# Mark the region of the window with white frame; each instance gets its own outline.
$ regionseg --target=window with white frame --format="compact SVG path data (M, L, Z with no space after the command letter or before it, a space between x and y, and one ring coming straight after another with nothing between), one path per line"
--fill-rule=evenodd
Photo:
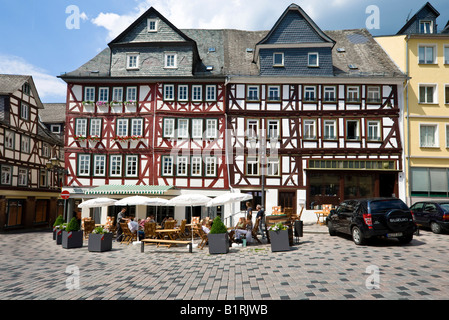
M275 139L279 138L279 120L268 120L267 123L267 134L268 138L275 138Z
M137 87L127 87L126 96L126 101L131 102L136 102L138 100L137 97Z
M437 147L439 146L438 137L438 125L434 124L421 124L420 127L420 147L424 147L424 148L428 147L432 148L433 147Z
M202 157L200 156L192 156L191 161L191 176L195 177L202 176Z
M250 138L256 138L258 137L259 127L259 122L258 120L250 119L248 120L247 121L247 137Z
M334 86L324 86L323 91L323 101L326 102L335 102L336 100L336 87Z
M164 100L167 101L174 101L174 85L164 85Z
M173 157L171 156L162 156L161 162L162 170L162 176L173 176Z
M123 88L121 87L114 87L112 90L112 101L118 102L122 102L123 100Z
M42 157L47 158L51 157L50 156L50 147L48 143L43 142L42 145Z
M433 25L432 21L420 21L419 23L420 33L424 34L428 34L433 32Z
M83 118L79 118L75 119L75 135L78 136L86 136L87 134L87 119Z
M128 119L117 119L116 122L117 126L116 131L116 135L121 137L129 135L128 134Z
M138 175L138 156L136 155L126 155L125 159L126 163L126 176L129 177L137 177Z
M5 130L5 140L4 145L5 143L5 148L10 149L14 149L15 147L15 134L14 132L9 130Z
M81 154L78 156L78 175L81 176L89 176L90 174L90 167L91 155Z
M201 139L203 135L203 119L192 119L192 138L197 139Z
M268 90L267 99L269 101L280 101L280 86L268 86Z
M267 175L270 176L278 176L279 174L279 158L268 157L267 170Z
M309 140L312 139L316 139L316 120L312 119L305 119L303 123L303 139Z
M218 120L216 119L206 119L206 138L209 139L213 139L217 138L218 124Z
M436 62L436 46L434 45L419 45L418 50L418 58L419 64L435 64Z
M173 138L175 135L175 119L171 118L164 118L163 123L163 137L166 138Z
M259 175L259 162L258 157L247 157L246 164L246 174L249 175Z
M188 85L179 85L178 88L178 101L188 101L189 93L189 89Z
M94 172L94 176L105 176L106 174L106 155L94 155L93 159L94 161L94 166L93 168Z
M206 157L205 160L205 167L206 165L205 172L205 176L208 177L215 177L217 174L217 161L216 157Z
M110 158L110 174L108 174L112 177L121 177L122 175L122 156L120 155L111 155Z
M18 171L18 186L27 186L28 184L28 169L24 168L19 168Z
M446 148L449 148L449 124L446 124Z
M367 123L367 130L368 134L367 139L371 141L379 141L381 138L381 133L380 135L381 129L380 121L376 120L368 120Z
M177 176L187 176L188 174L188 157L186 156L178 156L177 159Z
M90 120L90 135L92 136L96 136L101 137L102 123L102 119L95 118Z
M360 102L360 87L358 86L348 86L347 88L346 97L346 101L349 102Z
M158 30L158 20L156 19L147 19L147 31L150 32L157 32Z
M308 67L318 67L319 65L319 54L316 52L312 52L314 53L308 53Z
M51 132L54 133L58 134L61 133L61 125L57 124L55 125L51 125L50 128Z
M216 101L217 99L217 86L215 85L207 85L206 88L206 101Z
M177 136L179 138L188 138L189 136L189 120L187 119L178 119Z
M29 136L22 135L21 138L21 151L25 153L30 153L30 146L31 140Z
M359 120L347 120L346 123L346 139L349 140L359 140L360 137L359 132Z
M423 85L419 85L419 103L427 103L432 104L437 103L437 92L436 87L438 87L434 84L421 84Z
M103 102L108 102L109 100L109 88L105 87L101 87L100 89L99 87L99 92L98 101Z
M165 60L164 67L167 68L177 68L177 55L178 54L170 52L172 53L165 53L165 57L164 62Z
M273 53L273 66L276 67L283 67L284 65L284 53L276 52L277 53Z
M21 111L20 115L22 119L27 120L29 120L29 106L26 104L22 103L21 106Z
M127 69L138 69L139 67L139 54L137 53L130 53L128 54L127 55L127 60L126 65Z
M202 101L202 86L200 85L193 85L192 88L192 101Z
M380 87L378 86L368 86L367 89L367 103L379 103L381 102L381 98Z
M48 171L44 169L42 169L40 170L39 181L39 186L42 187L47 187L48 183Z
M312 102L316 101L317 97L316 92L316 86L304 86L304 99L302 99L306 102Z
M92 102L95 101L95 87L85 87L84 94L84 101L88 101Z
M445 85L445 104L449 104L449 85Z
M1 167L1 184L4 185L11 185L12 183L12 167L3 165Z
M247 86L247 101L259 101L259 86Z
M143 136L143 119L139 118L137 119L131 119L131 135L134 136Z
M329 140L334 140L337 138L336 135L336 120L324 120L324 124L323 122L324 128L324 139Z

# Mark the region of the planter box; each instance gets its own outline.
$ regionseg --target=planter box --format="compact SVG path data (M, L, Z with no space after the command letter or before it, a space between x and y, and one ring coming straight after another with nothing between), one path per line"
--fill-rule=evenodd
M212 254L225 254L229 252L229 238L227 233L213 234L208 233L208 239L209 253Z
M75 231L71 232L63 231L62 236L62 247L67 249L74 248L78 248L83 246L83 231Z
M62 236L63 230L59 229L56 229L55 232L55 237L56 243L57 245L61 245L62 243Z
M93 252L101 252L108 251L112 249L112 245L113 235L112 233L100 234L96 234L92 233L89 235L88 244L88 251Z
M272 252L283 251L289 251L290 249L288 230L280 230L278 231L269 231L269 232L271 247Z

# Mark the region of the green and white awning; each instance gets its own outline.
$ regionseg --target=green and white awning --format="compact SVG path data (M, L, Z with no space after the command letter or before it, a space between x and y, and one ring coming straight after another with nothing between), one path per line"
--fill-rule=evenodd
M85 195L161 195L174 187L172 186L165 186L143 185L105 185L97 187L85 191Z

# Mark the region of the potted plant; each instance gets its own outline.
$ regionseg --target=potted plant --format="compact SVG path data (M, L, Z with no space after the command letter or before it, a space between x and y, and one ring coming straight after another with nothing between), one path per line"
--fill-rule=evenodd
M99 226L98 228L97 226L89 236L88 243L88 251L93 252L101 252L108 251L112 249L112 245L113 235L109 230Z
M224 254L229 252L229 239L226 227L218 215L213 221L212 226L208 234L209 254Z
M83 232L84 231L80 230L80 225L76 217L73 217L67 225L66 229L63 231L62 236L62 247L67 249L74 248L78 248L83 246Z
M61 215L59 215L56 219L53 225L53 240L56 240L57 229L58 230L61 225L62 227L63 221L64 223L63 216Z
M290 250L289 238L288 233L288 227L281 223L277 223L269 227L269 234L272 252L281 251L286 251Z

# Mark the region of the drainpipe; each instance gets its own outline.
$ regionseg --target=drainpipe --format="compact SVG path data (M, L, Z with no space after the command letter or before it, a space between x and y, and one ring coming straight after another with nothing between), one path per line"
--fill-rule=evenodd
M406 76L407 76L405 89L406 101L407 124L407 155L406 153L407 161L407 167L406 184L407 188L408 204L411 205L411 171L410 173L411 165L411 160L410 158L411 154L410 147L411 149L410 134L410 124L409 101L409 90L408 86L410 77L409 76L409 43L410 35L407 35L406 40Z

